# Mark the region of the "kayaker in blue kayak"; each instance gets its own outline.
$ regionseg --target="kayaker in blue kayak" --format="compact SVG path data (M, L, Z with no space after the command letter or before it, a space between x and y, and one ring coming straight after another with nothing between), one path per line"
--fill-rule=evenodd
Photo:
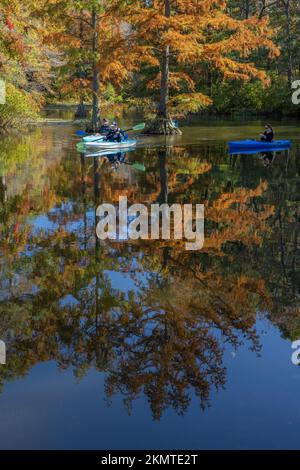
M275 159L275 152L265 152L261 154L264 166L268 168L269 167L271 166Z
M270 123L265 125L265 130L263 134L261 134L261 141L266 142L272 142L274 139L275 134L273 129Z

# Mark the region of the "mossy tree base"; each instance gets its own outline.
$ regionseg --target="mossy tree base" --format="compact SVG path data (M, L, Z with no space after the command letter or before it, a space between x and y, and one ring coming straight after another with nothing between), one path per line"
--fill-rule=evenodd
M170 118L166 118L158 116L154 121L150 123L145 132L146 134L157 135L180 135L182 134L181 130L176 127Z

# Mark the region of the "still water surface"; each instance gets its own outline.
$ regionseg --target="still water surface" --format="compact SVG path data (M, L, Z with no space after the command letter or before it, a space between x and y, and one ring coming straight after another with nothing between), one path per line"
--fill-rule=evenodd
M191 123L182 136L170 139L141 137L139 147L127 155L125 164L102 158L85 158L75 152L75 127L55 125L37 129L24 136L3 138L0 150L0 270L0 338L7 343L7 365L0 367L0 449L218 449L299 448L300 407L298 397L300 368L291 363L291 342L300 338L299 282L299 123L277 123L277 138L293 138L293 150L276 154L272 162L260 155L228 156L227 140L257 136L262 124L256 121L245 123L219 121ZM96 208L101 201L117 204L120 195L126 195L129 202L203 203L205 207L205 246L200 252L186 252L181 242L168 241L100 242L95 239Z

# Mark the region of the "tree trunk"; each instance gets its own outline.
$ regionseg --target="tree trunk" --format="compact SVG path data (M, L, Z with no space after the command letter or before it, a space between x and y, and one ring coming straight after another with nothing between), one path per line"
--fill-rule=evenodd
M244 5L245 19L248 19L250 15L250 0L245 0Z
M87 117L87 112L86 108L84 104L84 103L82 95L80 98L80 102L76 110L75 115L75 119L86 119Z
M1 179L0 177L0 200L3 205L7 202L7 191L6 180L5 176L2 175Z
M167 203L168 201L168 174L166 162L167 158L167 149L163 149L158 152L159 157L160 179L160 184L161 190L158 199L158 203L160 204Z
M146 132L146 133L151 134L159 134L164 135L181 134L181 132L173 123L168 111L169 91L169 65L170 47L167 45L162 55L160 68L161 73L160 92L160 98L157 115L154 121L150 125ZM171 11L170 0L165 0L165 16L169 19L171 15Z
M95 209L94 213L95 227L95 251L97 255L97 253L100 247L100 241L97 235L96 230L97 225L99 221L99 219L97 215L97 208L100 203L101 186L99 170L99 158L95 157L93 161L94 186L94 199Z
M80 154L81 172L81 192L83 207L83 223L84 245L84 250L87 250L88 242L88 235L87 233L88 227L87 210L88 212L87 201L87 196L86 194L87 186L85 174L86 170L85 165L86 161L84 152Z
M166 119L169 117L168 111L169 91L169 56L170 50L169 46L166 46L162 59L161 64L161 72L160 95L160 99L158 111L158 115Z
M292 85L293 75L293 67L292 48L291 27L291 13L290 9L291 5L291 1L289 0L285 0L284 2L286 21L286 34L287 56L288 54L287 61L288 61L287 68L287 73L288 83L291 90Z
M80 102L75 113L75 119L86 119L87 117L87 112L86 108L84 104L83 93L83 84L82 82L84 74L82 61L80 61L79 66L79 73L78 73L80 80ZM82 43L83 37L83 22L81 18L80 23L80 31L79 35L81 43Z
M99 92L99 73L97 63L97 56L98 36L98 32L97 28L98 24L98 17L97 12L95 7L93 7L92 14L92 21L93 37L92 41L93 63L93 70L92 91L93 95L92 102L92 110L91 131L95 132L100 126L100 117L99 100L98 96Z

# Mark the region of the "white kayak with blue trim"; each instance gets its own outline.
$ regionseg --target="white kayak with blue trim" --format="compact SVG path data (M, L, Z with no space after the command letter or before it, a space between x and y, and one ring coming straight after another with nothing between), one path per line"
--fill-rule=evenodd
M128 140L120 142L114 142L99 140L95 140L93 141L86 141L84 142L85 146L93 146L101 148L113 149L126 148L135 146L138 142L135 140Z
M94 153L91 149L91 153L87 153L86 152L85 157L103 157L117 155L120 153L125 154L127 153L136 150L132 147L125 147L127 148L117 149L102 149L98 151L94 151Z
M104 140L106 136L104 135L99 134L97 135L89 135L82 138L84 139L82 139L84 143L96 141L99 140L97 141L102 141Z

